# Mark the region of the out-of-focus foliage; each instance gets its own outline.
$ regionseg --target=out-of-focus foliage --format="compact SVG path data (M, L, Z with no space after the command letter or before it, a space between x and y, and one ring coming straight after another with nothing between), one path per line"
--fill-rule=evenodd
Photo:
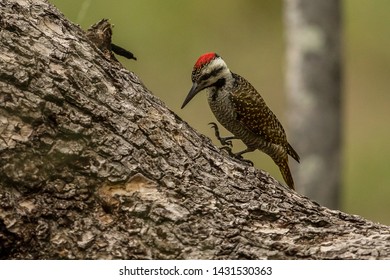
M247 78L261 93L282 123L286 124L284 112L284 39L282 1L235 0L213 1L149 0L117 1L91 0L50 0L72 21L85 29L102 18L109 18L114 25L114 42L119 45L132 51L138 58L138 62L121 60L125 67L138 74L150 90L165 102L167 106L199 131L215 140L208 123L215 120L208 107L206 97L200 93L184 110L180 110L180 106L191 86L190 78L192 67L199 55L209 51L215 51L223 57L232 71L240 74ZM344 5L344 51L345 94L344 98L345 112L344 127L345 134L343 206L344 211L361 215L375 221L390 224L390 101L390 18L388 14L390 7L390 1L345 0ZM259 151L246 156L258 167L268 171L274 176L281 179L278 169L268 157ZM243 147L235 143L237 150Z

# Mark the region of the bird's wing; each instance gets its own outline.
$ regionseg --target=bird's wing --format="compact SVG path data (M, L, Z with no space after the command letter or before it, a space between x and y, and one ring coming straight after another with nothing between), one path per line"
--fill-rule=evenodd
M236 110L237 120L241 122L243 126L264 139L268 142L275 144L284 146L287 142L285 132L282 126L276 117L268 107L262 97L250 83L239 75L234 74L236 81L231 97L231 100Z

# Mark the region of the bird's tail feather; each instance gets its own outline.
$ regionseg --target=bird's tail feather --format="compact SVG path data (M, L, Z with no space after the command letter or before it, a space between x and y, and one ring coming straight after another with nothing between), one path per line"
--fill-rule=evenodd
M287 149L287 153L292 157L298 162L300 162L300 158L298 154L288 142Z
M291 189L295 189L294 186L294 181L290 170L288 164L288 159L285 160L277 163L277 164L280 170L284 180Z

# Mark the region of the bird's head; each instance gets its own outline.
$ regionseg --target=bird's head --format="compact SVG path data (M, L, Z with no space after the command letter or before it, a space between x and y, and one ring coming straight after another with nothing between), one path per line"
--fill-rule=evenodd
M192 80L193 84L191 89L183 103L182 108L198 93L204 89L209 87L221 85L225 84L226 78L231 74L226 64L220 56L213 52L203 54L203 55L199 57L194 66L192 73Z

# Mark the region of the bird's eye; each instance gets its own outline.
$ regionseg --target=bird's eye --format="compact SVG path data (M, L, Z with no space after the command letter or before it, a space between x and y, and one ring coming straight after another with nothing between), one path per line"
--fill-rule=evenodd
M221 72L223 68L221 67L217 68L216 68L212 70L212 71L201 76L199 80L202 81L210 79L211 77L215 77L216 76Z

